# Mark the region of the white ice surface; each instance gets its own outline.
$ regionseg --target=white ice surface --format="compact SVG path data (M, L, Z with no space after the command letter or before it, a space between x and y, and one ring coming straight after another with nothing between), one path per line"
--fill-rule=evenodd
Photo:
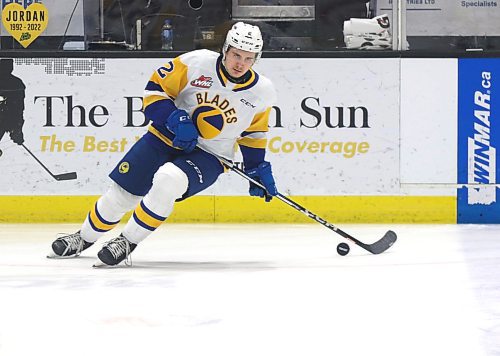
M500 226L470 225L348 225L339 227L361 240L373 243L390 228L398 233L399 240L390 250L380 255L371 255L350 242L351 251L345 258L336 254L336 245L344 239L319 225L188 225L166 224L140 245L133 254L133 267L92 269L101 240L77 259L51 260L45 257L57 232L74 232L79 225L5 225L0 225L0 356L76 355L268 356L294 355L315 356L369 356L374 355L395 356L500 355Z

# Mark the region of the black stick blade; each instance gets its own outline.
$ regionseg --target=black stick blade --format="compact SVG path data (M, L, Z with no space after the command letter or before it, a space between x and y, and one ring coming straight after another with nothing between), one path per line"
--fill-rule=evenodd
M77 179L77 175L76 172L68 172L70 173L66 173L55 175L53 175L54 178L59 181L72 180Z
M395 243L397 239L397 235L394 231L388 230L385 234L381 239L374 243L369 245L367 245L367 249L372 253L375 254L379 254L385 251L389 248Z

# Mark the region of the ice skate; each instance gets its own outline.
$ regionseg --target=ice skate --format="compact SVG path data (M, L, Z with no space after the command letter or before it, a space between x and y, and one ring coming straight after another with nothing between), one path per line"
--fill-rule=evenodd
M58 238L52 243L52 247L53 253L47 256L49 258L63 258L78 257L84 250L93 245L93 243L85 241L81 236L80 231L78 231L77 233L64 235Z
M111 240L106 243L98 253L99 261L93 267L113 266L117 265L124 260L126 265L131 265L131 261L129 255L133 252L137 245L128 241L122 234L120 236Z

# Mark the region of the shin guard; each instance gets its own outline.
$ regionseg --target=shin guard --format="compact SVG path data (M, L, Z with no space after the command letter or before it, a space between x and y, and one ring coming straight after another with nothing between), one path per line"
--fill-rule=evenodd
M159 226L171 213L176 199L180 198L187 190L189 182L187 176L182 170L172 163L168 162L160 168L154 176L151 189L138 205L123 231L123 235L130 241L136 244L144 239Z
M141 197L129 193L115 183L115 181L105 194L101 196L89 213L81 229L81 234L83 239L88 242L94 242L106 232L112 229L118 224L125 213L133 209L141 199Z

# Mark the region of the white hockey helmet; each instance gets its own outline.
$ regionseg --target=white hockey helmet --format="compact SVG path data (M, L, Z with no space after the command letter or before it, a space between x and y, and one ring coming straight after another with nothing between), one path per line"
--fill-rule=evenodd
M263 41L260 29L256 26L241 22L237 22L239 23L234 24L227 34L225 42L223 46L223 55L225 55L230 46L238 49L254 53L256 53L255 62L261 57L263 46Z

